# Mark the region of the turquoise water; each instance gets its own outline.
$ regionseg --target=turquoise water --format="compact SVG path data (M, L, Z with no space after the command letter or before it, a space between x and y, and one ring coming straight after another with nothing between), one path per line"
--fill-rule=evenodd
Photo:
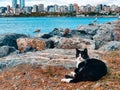
M34 35L33 31L34 32L37 29L41 29L41 33L47 33L51 31L55 28L67 28L74 29L79 25L84 24L82 25L86 25L92 22L93 22L93 21L95 18L77 17L30 17L15 18L11 17L13 18L0 18L0 34L7 33L19 33L23 34ZM117 18L98 18L97 23L104 23L112 21L117 20Z

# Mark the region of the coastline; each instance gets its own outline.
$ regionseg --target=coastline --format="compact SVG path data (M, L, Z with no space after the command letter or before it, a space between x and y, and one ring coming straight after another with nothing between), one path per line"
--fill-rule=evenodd
M23 34L17 34L13 33L5 34L0 35L0 52L0 65L0 86L2 90L11 89L16 89L26 90L24 89L30 90L39 89L46 90L50 89L55 90L63 89L67 90L76 89L94 89L98 88L107 89L112 88L116 90L119 88L119 78L120 74L119 72L120 68L120 64L118 64L120 61L120 31L119 27L120 21L114 21L114 22L103 24L93 24L85 26L83 25L80 27L72 31L68 29L62 30L58 28L55 29L51 32L38 37L29 37ZM86 47L89 49L89 53L90 57L94 58L101 59L106 62L107 65L109 69L109 74L108 74L100 80L95 82L81 82L68 86L68 84L60 82L61 78L63 78L66 73L70 73L75 67L76 62L75 61L75 48L77 48L82 49ZM46 45L43 44L45 43Z
M100 18L119 18L119 16L81 16L77 15L79 16L75 15L77 16L0 16L0 18L11 18L11 17L15 18L13 17L17 18L26 17L24 18L29 18L33 17L37 18L40 17L38 18L46 17L53 18L53 17L57 18L61 17L59 18L64 17L74 17L78 18L76 17L80 18L78 17L83 18L97 18L95 17Z

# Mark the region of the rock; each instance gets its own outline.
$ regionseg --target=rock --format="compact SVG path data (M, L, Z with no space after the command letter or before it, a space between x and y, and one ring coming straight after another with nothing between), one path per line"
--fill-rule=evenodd
M80 38L93 39L93 36L96 35L96 34L99 29L99 25L93 25L95 24L91 25L85 26L82 25L77 28L78 29L71 30L72 37L73 36L79 36Z
M115 37L114 38L118 41L120 41L120 28L116 28L114 34Z
M113 41L109 42L105 45L100 48L99 50L104 51L110 51L119 50L120 48L120 41Z
M0 58L6 56L15 51L17 50L13 47L7 46L3 46L1 47L0 48Z
M84 25L79 26L76 30L84 31L88 34L93 35L95 35L99 29L100 25L94 24L86 26L85 25L83 26Z
M53 40L47 40L46 43L46 48L55 48L55 44Z
M48 34L52 36L58 35L56 36L62 36L64 31L63 29L54 28L54 30Z
M84 30L71 30L71 34L74 38L75 35L75 37L78 36L79 38L92 39L93 36L89 34Z
M17 48L17 44L16 40L21 37L28 37L26 35L22 34L9 33L7 34L1 34L0 37L0 46L4 46L5 45L15 47L17 50L18 46Z
M93 36L93 40L95 40L95 44L96 48L94 49L99 49L100 48L107 43L111 41L115 41L119 39L118 38L119 34L113 29L115 28L114 25L108 24L102 24L101 26L100 24L98 31L97 29L97 33Z
M45 34L41 36L41 38L48 39L53 36L49 34Z
M64 31L62 36L67 38L71 38L72 36L70 33L70 29L68 28L67 27Z
M48 39L54 41L54 47L57 48L59 43L60 41L61 43L61 40L65 37L55 36L54 37L50 37L52 38Z
M21 38L17 39L17 42L18 48L20 51L21 52L30 51L28 50L32 51L30 50L36 50L40 51L45 49L46 45L44 40L33 38Z
M95 48L95 42L92 40L87 39L73 38L63 38L59 41L58 46L58 48L66 49L70 49L81 48L79 49L84 48L85 48L87 45L88 49L94 50Z
M104 30L99 30L95 36L92 38L95 40L100 40L108 42L109 41L115 40L114 36L115 38L114 33L114 31L109 29L108 30L102 29Z
M55 28L53 31L48 34L47 34L42 37L46 37L51 36L52 37L57 36L69 38L72 37L71 32L70 34L70 29L68 28L64 29L66 30L59 28L61 29Z

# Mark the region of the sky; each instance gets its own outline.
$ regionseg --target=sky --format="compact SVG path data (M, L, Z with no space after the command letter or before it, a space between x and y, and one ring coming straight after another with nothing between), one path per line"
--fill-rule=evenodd
M38 4L36 5L40 4L44 4L45 6L50 5L58 4L59 5L67 5L73 3L71 4L78 3L79 7L81 5L85 5L89 4L93 5L102 4L110 5L115 4L116 5L120 5L120 0L25 0L25 5L28 6L33 6L34 4ZM11 7L12 3L12 0L0 0L0 6L5 6L10 5Z

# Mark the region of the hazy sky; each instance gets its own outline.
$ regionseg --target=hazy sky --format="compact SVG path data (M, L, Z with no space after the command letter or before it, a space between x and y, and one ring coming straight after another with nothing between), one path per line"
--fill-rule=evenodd
M59 5L67 5L71 3L78 3L78 5L84 5L89 4L93 5L100 4L105 4L109 5L113 4L120 5L120 0L25 0L26 2L25 1L26 6L31 6L35 4L45 4L45 6L48 5L58 4ZM10 4L12 4L12 0L0 0L0 6L12 5Z

